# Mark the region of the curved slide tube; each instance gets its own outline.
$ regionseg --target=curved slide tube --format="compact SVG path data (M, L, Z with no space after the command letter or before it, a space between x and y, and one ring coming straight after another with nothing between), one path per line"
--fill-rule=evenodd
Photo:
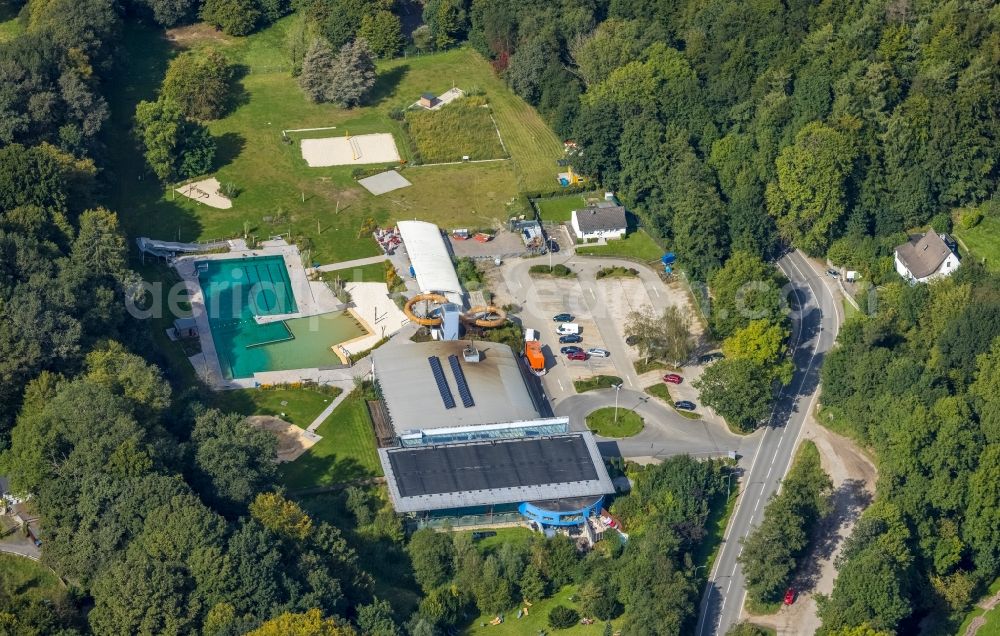
M462 316L462 320L483 328L499 327L506 323L508 314L502 309L492 305L481 305L473 307ZM412 297L404 304L403 311L406 316L411 322L424 326L439 326L442 322L442 317L438 316L433 317L419 316L413 310L414 305L421 302L430 302L440 305L448 303L447 298L440 294L432 293L421 293Z
M473 307L463 316L463 320L470 322L477 326L486 328L495 327L499 327L505 324L507 320L507 315L505 311L498 307L490 305L483 305Z
M440 294L430 293L422 293L416 295L411 298L404 304L403 311L406 316L410 321L423 326L436 326L441 324L442 320L441 316L433 317L421 317L416 315L413 310L413 305L419 302L428 301L441 305L448 303L447 298Z

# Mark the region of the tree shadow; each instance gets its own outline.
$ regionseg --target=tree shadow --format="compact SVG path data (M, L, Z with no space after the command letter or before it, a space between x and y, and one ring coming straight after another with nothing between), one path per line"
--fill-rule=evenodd
M213 164L213 172L233 162L242 152L246 144L245 139L242 135L234 132L227 132L215 138L216 144L216 152Z
M230 114L239 107L250 103L250 96L243 84L242 80L249 74L250 70L248 66L242 64L238 64L231 67L231 75L228 88L223 116Z
M370 92L367 100L369 105L373 106L377 105L390 96L403 78L409 72L410 68L407 64L402 64L380 74L376 77L376 81ZM413 95L413 102L418 99L420 95Z
M857 520L863 511L871 502L872 498L863 481L854 479L847 479L830 495L831 511L817 526L807 553L799 562L800 566L793 580L793 586L800 591L808 592L814 590L822 575L822 563L829 560L837 548L847 537L841 534Z

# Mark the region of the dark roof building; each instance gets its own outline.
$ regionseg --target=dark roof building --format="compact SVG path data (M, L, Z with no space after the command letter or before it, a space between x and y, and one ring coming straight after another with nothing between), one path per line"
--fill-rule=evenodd
M895 252L895 263L897 271L903 277L916 282L923 282L935 277L949 274L958 267L959 262L953 245L950 245L946 235L931 230L921 235L913 235L908 242L896 247Z
M572 223L574 231L581 237L603 233L625 233L627 226L625 207L618 205L606 205L589 207L572 211Z
M553 501L584 499L592 502L615 491L592 434L588 432L535 438L527 437L476 442L379 449L380 458L386 475L390 496L397 511L410 513L546 501L555 509L566 508Z

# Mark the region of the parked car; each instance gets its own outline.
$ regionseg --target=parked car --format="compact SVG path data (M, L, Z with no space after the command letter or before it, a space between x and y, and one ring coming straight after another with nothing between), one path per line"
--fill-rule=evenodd
M677 374L671 373L663 376L663 381L667 383L676 384L681 384L683 380L682 376Z
M797 597L797 593L795 589L790 587L786 591L784 597L784 604L789 605L793 604Z
M611 356L611 352L605 349L599 348L591 348L587 350L588 354L593 357L608 358Z
M691 411L695 410L696 406L693 402L683 400L674 403L674 407L679 410Z
M548 249L553 253L558 253L560 249L559 243L554 239L549 239L548 244Z
M580 361L587 361L588 357L587 353L581 350L582 351L574 351L566 355L569 360Z
M575 346L565 346L560 349L561 353L568 355L572 353L581 352L585 351L581 347Z
M633 346L638 343L639 339L637 336L632 335L625 338L626 345Z
M838 271L833 269L828 269L827 272L828 275L834 278L839 278L839 274L840 275Z
M575 323L571 322L564 322L559 324L556 330L557 335L579 335L581 330L579 325Z
M575 343L579 343L583 341L582 336L575 334L567 334L559 337L559 343L564 344Z
M573 316L568 313L561 313L554 316L553 319L554 322L570 322L573 320Z
M725 356L720 352L715 352L703 355L698 358L698 364L708 364L717 360L723 359Z

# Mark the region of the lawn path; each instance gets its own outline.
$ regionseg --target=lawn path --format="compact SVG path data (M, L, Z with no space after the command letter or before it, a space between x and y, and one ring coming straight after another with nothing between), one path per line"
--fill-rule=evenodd
M341 393L329 403L329 405L320 413L306 429L309 433L315 433L316 430L349 395L353 389L353 381L340 381L331 383L331 384L342 389Z

